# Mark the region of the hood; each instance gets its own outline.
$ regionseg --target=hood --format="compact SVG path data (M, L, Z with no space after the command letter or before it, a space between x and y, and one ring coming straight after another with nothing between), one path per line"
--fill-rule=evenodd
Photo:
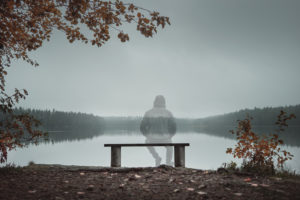
M166 104L164 96L160 95L156 96L156 97L153 104L154 108L165 108L166 106Z

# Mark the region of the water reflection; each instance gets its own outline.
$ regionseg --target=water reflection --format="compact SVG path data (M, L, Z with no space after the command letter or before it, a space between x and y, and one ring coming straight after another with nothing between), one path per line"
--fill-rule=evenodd
M39 146L31 145L27 148L10 151L8 157L8 162L13 162L18 165L22 166L27 165L29 161L33 161L36 163L73 165L100 166L110 166L110 148L104 147L104 143L144 143L144 137L139 133L121 134L114 133L96 136L91 139L74 140L70 141L66 140L53 143L41 143ZM233 160L231 156L225 153L227 147L232 147L237 141L227 138L219 137L206 134L194 133L179 133L174 136L173 142L187 142L191 144L189 147L186 147L186 167L202 169L216 169L221 166L222 163ZM122 166L133 167L154 166L153 160L151 155L145 147L124 147L122 150ZM300 172L300 147L287 146L286 149L296 156L293 159L287 163L287 167L294 170L298 173ZM157 150L162 156L162 160L167 159L164 155L165 149L162 147L158 147Z

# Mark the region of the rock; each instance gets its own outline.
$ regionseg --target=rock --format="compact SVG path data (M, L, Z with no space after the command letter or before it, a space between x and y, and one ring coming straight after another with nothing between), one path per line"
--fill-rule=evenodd
M82 176L86 174L83 172L80 173L81 177Z
M29 190L28 193L33 194L37 192L36 190Z
M174 191L172 192L178 193L179 191L179 189L174 189Z
M258 184L252 183L251 182L251 186L254 187L258 187Z

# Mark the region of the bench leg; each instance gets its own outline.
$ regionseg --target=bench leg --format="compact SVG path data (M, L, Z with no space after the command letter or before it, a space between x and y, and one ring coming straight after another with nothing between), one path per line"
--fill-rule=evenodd
M121 167L121 146L112 146L111 149L111 167Z
M175 167L185 167L185 146L174 146L174 153Z

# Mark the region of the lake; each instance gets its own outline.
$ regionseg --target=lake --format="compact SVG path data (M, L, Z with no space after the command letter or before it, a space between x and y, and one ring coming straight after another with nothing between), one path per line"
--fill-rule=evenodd
M8 163L13 163L20 166L25 166L31 161L40 164L54 164L73 165L96 166L110 166L110 147L104 147L104 143L144 143L145 139L142 135L137 133L125 134L110 134L106 133L89 139L71 140L67 140L51 143L41 143L37 146L31 145L26 148L13 150L8 153ZM234 161L241 164L240 160L233 159L232 156L225 153L227 147L233 147L236 142L236 140L211 135L202 133L190 132L192 133L177 133L173 138L173 142L184 143L190 143L190 147L186 147L186 167L201 169L216 169L226 162ZM154 166L155 162L151 155L146 147L124 147L122 150L122 166L127 167L139 167ZM299 175L300 171L300 147L292 146L283 146L286 150L291 152L294 156L293 160L287 162L286 167L291 170L295 170ZM155 147L163 159L162 165L165 163L165 155L166 149L163 147Z

